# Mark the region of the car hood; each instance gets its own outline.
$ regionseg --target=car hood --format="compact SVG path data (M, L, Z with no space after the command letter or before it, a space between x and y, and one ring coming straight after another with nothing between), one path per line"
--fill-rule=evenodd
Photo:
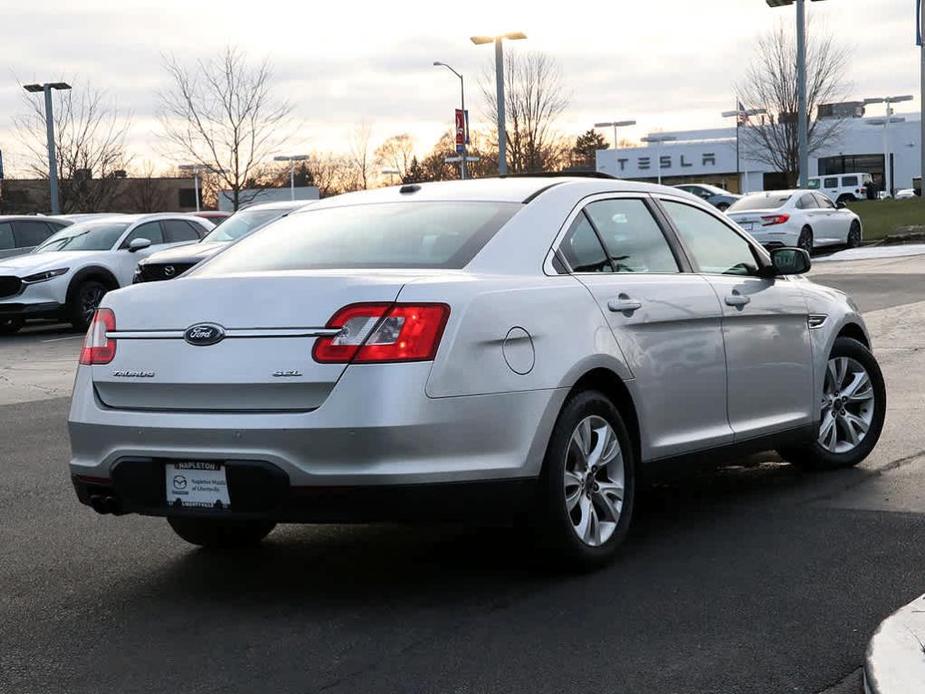
M76 265L82 265L111 253L111 251L75 251L63 252L30 253L0 260L0 274L13 275L21 277L39 272L67 267L72 268Z
M139 263L144 265L165 263L198 262L212 256L230 244L225 242L212 242L204 243L200 242L160 251L149 256Z

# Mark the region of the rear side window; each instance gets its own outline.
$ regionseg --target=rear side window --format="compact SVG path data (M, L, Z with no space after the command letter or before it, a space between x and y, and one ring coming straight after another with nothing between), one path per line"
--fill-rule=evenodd
M854 187L858 186L859 182L857 176L846 176L842 178L842 186L849 186Z
M662 203L702 273L713 274L750 275L757 271L758 264L751 246L748 242L724 223L706 212L692 206L665 200Z
M27 220L29 221L14 221L14 235L16 242L16 247L23 248L38 246L51 236L52 230L44 222Z
M676 260L659 226L643 201L636 199L615 199L595 202L588 205L586 211L600 236L617 272L673 273L678 271Z
M559 247L559 250L563 255L572 271L578 273L613 272L613 268L595 231L583 211L574 221Z
M813 194L806 194L800 197L796 205L797 209L814 209L818 208L818 205Z
M408 201L314 209L292 214L246 237L195 272L207 275L240 272L300 270L304 269L411 268L459 269L467 265L501 227L523 206L519 203L450 201L438 202L412 202Z
M5 222L0 222L0 250L9 250L15 248L15 245L11 223Z
M201 238L197 228L190 223L184 220L177 220L169 219L161 222L163 229L165 243L175 243L193 241L197 241Z

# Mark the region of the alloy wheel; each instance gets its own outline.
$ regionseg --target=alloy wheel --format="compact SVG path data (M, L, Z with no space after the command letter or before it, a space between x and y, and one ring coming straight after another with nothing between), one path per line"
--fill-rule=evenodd
M804 228L798 240L798 246L812 255L814 245L812 232Z
M89 324L102 299L106 292L103 286L95 285L84 288L81 294L81 313L86 323Z
M617 435L611 425L600 416L592 415L581 420L573 431L566 454L564 474L564 486L566 510L576 535L584 544L595 547L605 544L615 532L622 512L625 487L625 472L623 455Z
M818 438L818 443L827 451L838 454L850 452L858 446L865 437L872 424L876 402L872 381L866 369L855 359L848 357L836 357L829 360L827 366L821 408L821 421Z

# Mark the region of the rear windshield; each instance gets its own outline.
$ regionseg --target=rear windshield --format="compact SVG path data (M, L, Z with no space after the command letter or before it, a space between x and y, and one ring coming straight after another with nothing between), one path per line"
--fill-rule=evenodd
M398 268L434 268L457 269L464 267L488 241L522 206L517 203L455 202L404 202L360 205L310 210L291 215L241 240L194 273L207 276L230 273L311 269Z
M778 209L787 203L791 196L789 195L761 194L747 196L738 200L728 208L727 213L730 213L755 210L761 210Z

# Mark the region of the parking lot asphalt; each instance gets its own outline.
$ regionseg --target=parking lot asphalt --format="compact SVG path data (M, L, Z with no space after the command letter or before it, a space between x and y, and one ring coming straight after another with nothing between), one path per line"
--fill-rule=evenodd
M99 516L76 503L67 475L66 398L48 396L0 407L0 692L182 691L187 692L678 692L855 692L867 641L881 619L924 591L925 559L920 549L925 526L918 490L925 484L925 375L918 358L925 339L924 295L907 287L914 279L850 278L834 273L813 277L830 284L848 281L866 315L888 383L890 402L884 436L874 455L858 469L828 474L803 474L768 453L706 475L645 490L628 544L616 563L599 572L579 576L552 573L522 535L513 529L387 526L286 526L276 530L262 549L225 555L192 549L173 535L161 519ZM74 359L80 342L41 342L67 335L44 330L0 340L0 365L19 339L34 354Z

